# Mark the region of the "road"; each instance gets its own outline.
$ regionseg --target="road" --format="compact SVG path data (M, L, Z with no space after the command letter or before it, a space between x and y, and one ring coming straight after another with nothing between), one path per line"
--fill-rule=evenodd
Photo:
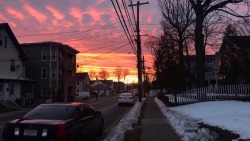
M131 107L127 106L118 107L117 104L117 97L105 97L103 98L99 98L99 100L93 99L92 99L81 101L79 102L84 102L88 103L93 106L96 110L101 111L104 118L105 123L104 126L104 136L96 140L102 140L111 130L119 121L123 116L123 115L127 113ZM19 113L14 115L7 115L3 117L0 114L0 141L3 141L2 137L2 133L4 126L4 125L7 121L22 117L25 113L24 111L23 113Z

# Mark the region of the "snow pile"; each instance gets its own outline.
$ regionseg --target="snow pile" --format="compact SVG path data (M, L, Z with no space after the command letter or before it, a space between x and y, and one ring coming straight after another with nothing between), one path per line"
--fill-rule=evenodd
M157 98L155 98L155 101L163 114L175 130L176 132L180 137L182 141L212 141L216 140L214 138L210 133L208 129L200 128L199 128L197 124L199 121L189 117L185 115L180 112L173 110L172 109L167 107Z
M197 119L204 123L212 126L216 126L220 128L225 129L234 133L239 134L241 139L250 139L250 117L250 102L234 101L212 101L208 102L204 102L174 107L173 106L172 110L185 114L192 118Z
M137 101L127 114L122 118L119 122L106 137L103 141L123 141L124 139L124 135L127 130L131 130L132 128L132 124L138 122L138 117L140 116L141 112L142 104L143 104L145 99L143 99L141 103Z

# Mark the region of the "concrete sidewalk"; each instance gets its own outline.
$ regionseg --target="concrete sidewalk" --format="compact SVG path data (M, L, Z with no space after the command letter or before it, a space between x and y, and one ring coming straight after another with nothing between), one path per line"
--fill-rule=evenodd
M165 117L163 115L155 102L153 97L148 97L145 102L145 106L143 110L143 114L141 122L141 129L142 127L140 138L141 141L180 141L180 139L177 135L174 130L167 121Z

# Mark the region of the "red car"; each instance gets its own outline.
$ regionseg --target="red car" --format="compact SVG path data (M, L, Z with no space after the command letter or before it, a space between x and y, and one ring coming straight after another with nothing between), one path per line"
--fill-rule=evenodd
M98 136L102 136L104 125L104 120L100 111L95 111L90 105L83 103L63 103L61 104L42 104L38 106L21 118L8 122L5 126L3 132L3 139L6 141L84 141L88 140L89 141L94 139Z

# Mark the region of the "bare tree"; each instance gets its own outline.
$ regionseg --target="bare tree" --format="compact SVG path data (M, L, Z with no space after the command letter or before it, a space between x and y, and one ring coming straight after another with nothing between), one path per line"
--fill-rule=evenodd
M116 76L118 81L119 83L121 79L123 74L123 71L120 66L117 66L113 72L114 76Z
M97 74L99 74L99 78L103 80L107 80L110 76L110 74L106 69L102 68L100 72Z
M191 24L193 24L195 20L194 13L194 12L191 5L190 4L187 0L158 0L159 6L160 6L163 17L162 26L164 30L164 32L167 32L171 34L175 42L177 42L179 49L180 64L183 65L184 61L183 49L184 47L184 42L189 36L189 34L187 32L187 28L189 28Z
M130 73L128 69L124 69L123 71L123 75L124 81L125 83L126 76L130 74L128 73Z
M91 80L97 79L98 77L97 78L97 74L94 70L90 70L88 73L89 76Z
M246 14L244 15L238 13L237 9L233 9L228 6L231 5L244 4L246 8L250 9L249 8L249 0L189 0L190 4L191 4L196 16L195 25L195 40L195 45L196 61L196 65L197 71L196 69L198 83L198 87L201 87L205 85L205 57L204 36L203 32L204 22L205 18L210 14L216 12L218 17L219 15L222 19L223 18L227 16L232 16L241 18L245 18L249 16L248 9Z

